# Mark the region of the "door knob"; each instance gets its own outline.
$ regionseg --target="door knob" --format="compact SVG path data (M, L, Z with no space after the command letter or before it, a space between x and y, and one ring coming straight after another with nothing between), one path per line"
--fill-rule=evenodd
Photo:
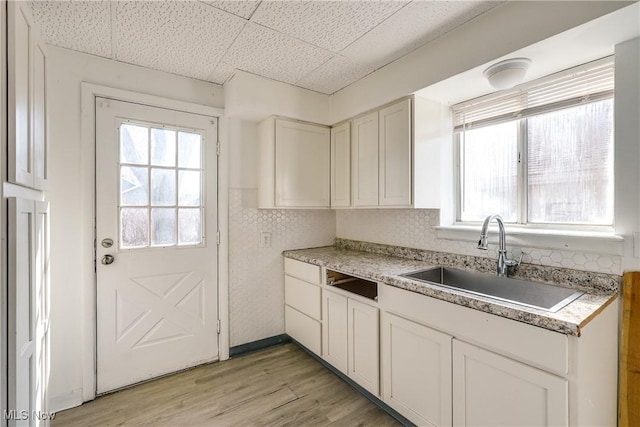
M115 259L113 255L107 254L102 257L101 262L104 265L109 265L113 263Z

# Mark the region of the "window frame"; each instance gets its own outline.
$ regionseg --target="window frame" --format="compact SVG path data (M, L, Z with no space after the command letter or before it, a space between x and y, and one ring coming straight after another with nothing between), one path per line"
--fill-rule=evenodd
M120 129L122 125L130 125L146 127L148 131L148 151L146 164L139 164L123 162L121 155L122 144L120 130L118 137L117 157L118 181L118 201L116 205L117 210L118 246L118 251L147 251L151 250L200 248L206 246L206 180L205 153L206 147L203 129L188 128L162 123L158 123L121 117L117 121L117 128ZM181 206L185 209L200 210L200 238L198 243L179 243L179 212L181 207L179 201L179 171L198 171L200 175L200 206ZM149 191L147 204L138 206L122 205L121 198L122 191L121 186L121 170L123 166L128 167L146 167L149 180ZM123 246L122 237L122 208L139 208L148 210L148 244L143 246ZM153 165L151 158L151 129L171 130L176 132L176 166ZM170 170L175 171L176 188L175 205L167 206L154 206L152 202L151 185L151 171L153 169ZM164 209L174 209L176 222L174 244L152 244L152 211L153 207ZM196 134L200 136L200 164L198 168L186 167L180 167L178 161L178 132Z

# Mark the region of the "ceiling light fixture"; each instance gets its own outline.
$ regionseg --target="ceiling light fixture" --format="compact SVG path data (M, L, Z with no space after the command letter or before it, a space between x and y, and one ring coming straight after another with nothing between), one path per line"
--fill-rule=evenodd
M527 58L514 58L502 61L492 65L484 71L484 75L492 86L497 89L509 89L522 82L529 66L532 61Z

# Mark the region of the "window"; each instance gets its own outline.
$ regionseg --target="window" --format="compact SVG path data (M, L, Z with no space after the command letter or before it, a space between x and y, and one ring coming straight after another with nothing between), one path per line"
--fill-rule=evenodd
M155 247L196 245L202 243L203 176L201 135L195 132L129 122L120 124L120 246L125 249Z
M513 90L501 92L453 106L458 164L458 222L480 222L488 215L499 213L506 222L522 224L576 226L594 226L611 227L613 223L613 154L613 62L608 58L529 83Z

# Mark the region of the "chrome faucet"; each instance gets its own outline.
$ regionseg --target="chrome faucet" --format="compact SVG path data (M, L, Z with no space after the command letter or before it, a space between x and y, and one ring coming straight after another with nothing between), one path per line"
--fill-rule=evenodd
M495 219L499 228L499 244L497 266L497 275L501 277L506 277L507 275L508 267L516 267L521 262L517 260L507 258L506 241L506 234L502 218L498 214L487 216L483 224L480 237L477 248L483 250L488 250L488 241L487 237L489 224Z

